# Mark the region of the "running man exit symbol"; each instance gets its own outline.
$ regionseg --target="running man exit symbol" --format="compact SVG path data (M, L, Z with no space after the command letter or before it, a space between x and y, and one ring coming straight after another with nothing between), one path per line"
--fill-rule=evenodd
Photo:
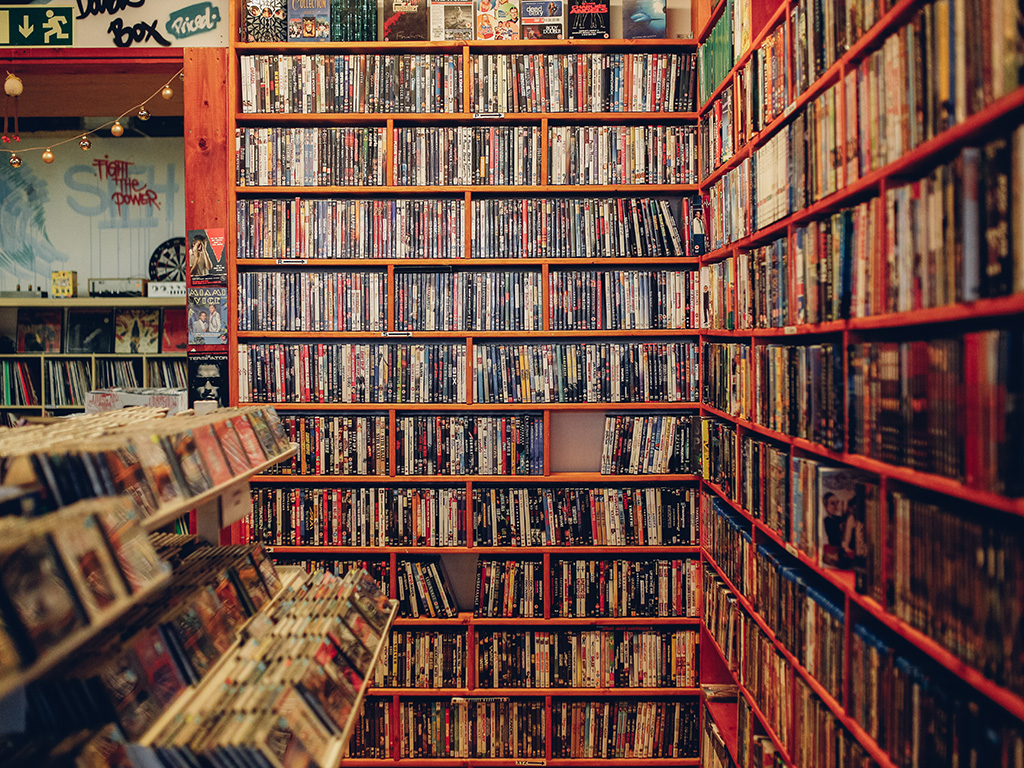
M7 6L0 8L0 47L65 47L73 45L73 9L69 7L43 7Z

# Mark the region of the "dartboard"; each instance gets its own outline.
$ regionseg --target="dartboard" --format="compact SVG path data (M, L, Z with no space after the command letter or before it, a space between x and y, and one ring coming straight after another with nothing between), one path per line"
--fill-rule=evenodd
M186 239L182 237L176 237L163 242L151 255L149 263L149 279L159 282L183 282L186 278L186 256L187 250Z

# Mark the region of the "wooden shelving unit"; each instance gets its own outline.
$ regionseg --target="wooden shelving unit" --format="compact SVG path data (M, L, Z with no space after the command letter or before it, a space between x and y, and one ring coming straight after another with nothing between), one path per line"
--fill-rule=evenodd
M945 4L903 0L884 4L874 24L857 39L849 39L838 55L798 93L795 66L798 9L811 6L795 0L742 0L705 5L698 38L704 44L729 7L743 6L752 20L752 44L734 54L732 67L698 106L699 120L712 115L718 101L744 88L765 95L757 82L741 81L745 69L776 30L785 29L784 71L779 78L784 109L742 141L734 124L732 156L703 174L699 186L705 195L813 108L816 99L835 87L836 190L701 256L701 266L714 266L780 239L785 247L789 275L772 272L767 279L778 278L791 307L796 302L796 230L874 197L884 200L887 192L954 161L964 147L980 146L994 137L1005 136L1024 119L1024 86L987 101L948 128L936 126L935 133L882 166L847 175L851 118L846 78L896 34L901 36L925 6L937 15ZM834 594L843 613L845 630L841 695L834 696L794 657L739 585L730 580L703 538L702 561L736 598L739 608L789 665L791 700L780 705L789 709L793 723L789 733L776 733L762 705L728 666L723 651L708 631L703 631L702 646L718 663L702 665L702 682L736 683L753 713L756 733L768 735L786 766L800 768L793 750L811 727L799 721L794 679L802 679L832 717L880 767L891 768L904 763L869 735L852 705L852 626L860 623L892 638L899 654L927 671L951 697L981 702L985 723L1008 734L992 764L1012 765L1024 726L1023 693L996 681L935 639L894 615L895 609L857 590L853 572L822 567L815 553L805 553L791 540L747 509L723 487L703 479L702 493L738 515L752 539L747 552L730 553L731 565L746 573L756 573L762 543L809 581ZM877 484L883 518L881 540L871 541L872 553L884 561L891 580L894 559L901 557L890 540L894 512L889 494L898 492L932 501L964 519L996 520L1013 530L1024 513L1024 499L994 492L979 481L961 480L855 453L849 436L856 414L852 401L863 396L847 391L852 345L864 342L918 340L956 336L981 329L1017 329L1024 311L1024 294L1013 293L940 306L856 316L849 312L839 319L802 325L710 328L700 331L701 341L747 344L752 359L756 350L768 344L802 345L830 342L842 351L842 450L781 432L704 402L700 412L734 429L735 478L742 483L741 453L744 439L752 436L785 450L787 474L795 457L865 471ZM735 760L737 706L724 704L709 708ZM981 427L968 418L961 434L947 438L963 440ZM926 547L933 531L916 529L917 546ZM753 393L743 403L744 413L756 413ZM882 252L885 230L868 247ZM904 706L894 697L885 703L887 708ZM957 56L963 56L965 41L957 39ZM879 277L870 290L886 290ZM702 535L707 525L710 503L702 520ZM967 391L967 408L978 393ZM966 56L973 57L990 54L976 49ZM918 24L920 35L933 34ZM957 571L953 579L970 577Z
M157 386L158 379L168 374L159 367L178 368L170 375L180 378L182 387L187 384L186 357L184 350L152 353L116 353L112 351L103 353L38 352L34 351L0 354L0 365L9 370L18 367L31 378L35 403L1 402L11 394L11 387L0 393L0 414L7 412L19 416L66 415L84 410L84 403L76 389L73 393L60 393L64 379L70 379L83 395L94 388L129 385L126 371L123 381L109 379L122 374L104 371L105 364L131 365L135 387ZM39 298L0 299L0 326L14 334L19 309L54 309L62 312L62 334L67 327L67 309L104 309L112 311L121 308L135 308L142 309L185 308L184 297L103 297ZM77 363L73 371L65 365ZM23 400L23 389L18 396ZM161 312L161 337L163 319Z
M465 489L468 510L473 489L485 484L505 487L697 487L698 477L692 474L601 474L593 460L566 469L552 437L551 419L602 419L604 414L696 414L696 396L684 402L477 402L469 350L490 341L512 340L519 343L696 342L699 331L678 326L637 330L555 330L548 316L551 289L547 275L561 269L695 270L699 265L698 257L632 257L610 252L606 258L474 258L471 230L473 206L480 200L539 198L678 198L698 192L697 184L557 184L549 183L549 128L568 125L694 126L697 112L636 111L473 112L473 62L479 55L524 53L691 54L696 48L693 40L610 40L596 41L393 43L267 44L233 42L226 66L228 77L226 132L251 128L372 127L384 130L384 184L373 186L256 186L232 184L226 219L232 239L244 236L236 224L235 205L270 197L368 199L454 199L464 206L462 249L457 258L371 259L290 258L291 252L272 258L237 258L229 262L229 305L237 307L237 277L245 272L269 269L386 269L387 309L384 332L239 331L233 315L229 327L229 348L266 341L286 343L421 343L437 341L466 347L466 403L332 402L330 394L311 387L309 398L321 402L282 402L275 405L284 417L314 414L330 417L384 415L388 423L388 475L259 475L251 481L262 489L286 491L295 486L337 488L372 486L404 489L419 486ZM240 108L243 55L448 54L461 57L464 77L463 111L440 113L380 113L254 114ZM485 688L475 685L475 632L521 626L536 631L652 628L660 631L699 630L698 616L591 618L553 618L548 595L544 615L533 618L485 618L462 610L455 619L398 617L395 628L460 631L468 634L469 687L375 689L373 700L390 699L391 732L384 747L388 760L347 757L344 765L379 766L398 758L401 736L398 715L405 701L490 697L545 701L547 740L537 758L401 758L402 764L429 766L592 765L593 759L560 758L552 752L552 700L599 701L614 699L671 701L681 696L696 703L697 688L572 689L562 688ZM505 270L531 267L542 273L541 324L534 330L497 330L407 331L396 324L396 272L408 268L423 270ZM524 412L544 418L544 461L537 474L397 475L394 444L395 423L407 414L516 416ZM408 128L437 129L450 126L512 126L540 128L540 181L531 185L410 185L397 183L396 132ZM466 547L309 545L271 545L267 548L282 562L300 559L358 559L389 563L391 596L397 593L396 571L400 561L425 557L542 561L547 584L553 561L560 559L691 560L699 556L698 544L664 546L482 546L473 539L472 522L464 519ZM699 765L697 757L601 759L607 765ZM231 351L232 378L239 374L239 357Z

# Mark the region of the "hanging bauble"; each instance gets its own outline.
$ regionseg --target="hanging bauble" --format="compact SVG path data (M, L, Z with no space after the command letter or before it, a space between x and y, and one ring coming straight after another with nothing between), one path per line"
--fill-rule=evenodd
M150 120L151 114L144 106L139 109L137 116L139 120L145 121Z
M51 164L54 162L55 157L53 153L50 148L48 148L42 152L42 159L44 163Z
M115 121L110 130L112 135L116 137L120 137L124 132L124 128L119 121Z
M20 168L22 164L22 159L17 155L12 153L9 162L10 166L14 168Z
M87 136L83 136L79 142L80 148L84 151L91 149L92 145L91 139Z
M168 100L172 98L174 94L173 89L169 85L165 85L161 91L161 95L163 99Z
M16 97L20 96L23 92L23 82L19 77L11 73L8 73L4 86L5 93L9 96Z

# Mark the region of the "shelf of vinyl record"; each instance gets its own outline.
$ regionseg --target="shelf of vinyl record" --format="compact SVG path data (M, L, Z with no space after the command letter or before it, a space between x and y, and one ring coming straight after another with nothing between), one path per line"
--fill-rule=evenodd
M85 409L85 397L90 390L112 387L164 387L179 388L187 386L186 357L184 352L141 354L121 353L91 354L24 352L10 355L0 354L0 410L22 415L75 412Z
M87 297L63 299L8 299L0 307L0 332L11 338L14 351L0 354L0 409L12 416L58 412L65 413L83 409L86 395L91 389L111 387L187 387L185 306L182 298L110 297Z

